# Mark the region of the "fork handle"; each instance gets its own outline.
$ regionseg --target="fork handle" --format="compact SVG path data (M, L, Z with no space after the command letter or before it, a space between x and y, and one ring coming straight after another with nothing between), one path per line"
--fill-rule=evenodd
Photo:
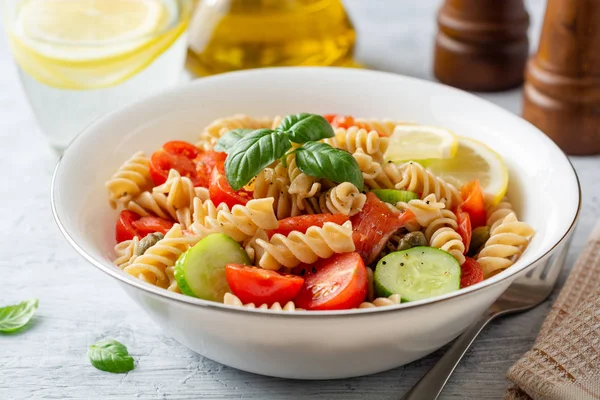
M440 359L417 383L401 400L433 400L437 399L452 373L472 343L482 330L497 314L491 313L485 313L481 318L469 326L456 340Z

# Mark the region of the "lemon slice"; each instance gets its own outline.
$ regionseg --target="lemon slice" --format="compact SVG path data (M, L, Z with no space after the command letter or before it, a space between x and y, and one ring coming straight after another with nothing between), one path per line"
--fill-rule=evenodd
M14 22L8 31L14 57L19 66L29 75L38 81L56 88L79 90L106 88L125 81L144 69L181 37L187 27L192 6L192 2L182 2L175 0L24 0L19 7Z
M389 142L388 147L384 155L385 161L400 162L411 160L445 159L452 158L455 154L458 146L456 136L450 131L446 129L428 126L412 125L400 125L395 128Z
M21 7L15 26L15 33L22 37L33 50L42 55L58 59L79 61L109 57L133 50L145 44L169 22L169 15L162 2L154 0L27 0Z
M503 198L506 193L508 184L508 170L501 156L484 144L478 141L468 138L462 137L458 137L458 149L453 159L434 160L430 162L427 168L437 176L459 188L466 183L473 180L478 179L486 196L486 201L492 204L496 204Z

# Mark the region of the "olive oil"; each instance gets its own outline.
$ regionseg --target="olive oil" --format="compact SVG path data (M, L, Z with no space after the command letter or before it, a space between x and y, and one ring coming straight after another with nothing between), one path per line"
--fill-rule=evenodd
M189 53L188 67L201 76L243 69L279 66L317 66L346 65L351 63L356 36L355 31L340 0L200 0L190 24Z

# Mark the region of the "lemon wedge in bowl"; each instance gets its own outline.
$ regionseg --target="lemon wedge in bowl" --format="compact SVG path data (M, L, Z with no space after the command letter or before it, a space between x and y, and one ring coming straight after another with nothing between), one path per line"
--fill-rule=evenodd
M462 137L458 137L458 147L455 156L450 159L445 159L431 160L427 167L433 173L458 188L470 181L478 179L481 185L483 191L486 196L486 201L492 204L497 204L503 198L506 193L508 185L508 170L501 156L484 144L473 139Z
M457 138L452 132L446 129L436 127L419 125L397 125L389 140L389 144L384 155L385 161L390 161L398 163L411 160L417 160L440 159L452 158L455 154L458 146Z

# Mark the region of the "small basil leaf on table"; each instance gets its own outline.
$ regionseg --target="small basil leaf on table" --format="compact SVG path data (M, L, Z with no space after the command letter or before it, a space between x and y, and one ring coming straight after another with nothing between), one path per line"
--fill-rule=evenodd
M291 147L289 139L285 137L284 133L267 129L258 129L242 137L229 151L225 164L225 170L227 179L233 190L239 190L263 169L284 155Z
M15 305L12 305L0 308L0 332L13 332L23 327L30 321L38 306L38 299L29 299Z
M128 353L127 347L113 339L100 341L90 347L88 351L88 356L92 365L100 370L113 373L124 373L134 369L134 360Z
M227 132L218 140L214 148L215 151L223 152L228 153L231 148L243 137L247 134L254 131L251 129L238 128L240 129L234 129Z
M327 144L318 142L308 142L296 150L296 160L298 168L303 172L311 176L328 179L336 183L349 182L353 184L361 191L364 184L362 173L354 157L347 151L340 149L334 148Z
M286 133L289 139L290 140L295 143L304 143L310 141L316 141L334 136L334 131L330 123L322 116L314 114L301 113L294 115L290 115L284 118L280 124L276 129Z

